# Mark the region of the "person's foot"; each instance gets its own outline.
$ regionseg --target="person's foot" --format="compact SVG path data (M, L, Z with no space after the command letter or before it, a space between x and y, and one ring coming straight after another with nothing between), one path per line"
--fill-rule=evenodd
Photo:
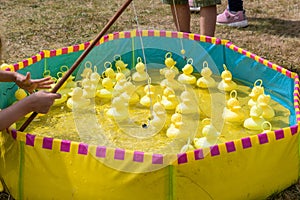
M199 7L195 5L193 0L189 0L189 5L191 13L192 12L199 12L200 11L200 7Z
M225 11L217 16L216 24L219 25L225 25L233 27L246 27L248 26L248 22L245 13L245 11L239 11L234 13L230 12L226 7Z

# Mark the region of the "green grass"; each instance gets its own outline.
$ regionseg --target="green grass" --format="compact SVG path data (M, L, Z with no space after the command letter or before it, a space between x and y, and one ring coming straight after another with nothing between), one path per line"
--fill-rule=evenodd
M7 63L14 63L34 55L44 49L55 49L76 44L81 43L94 39L107 22L125 1L117 0L112 1L110 0L75 0L71 1L65 0L1 0L0 9L0 31L4 41L4 46L3 57ZM265 1L261 0L246 0L244 4L249 22L248 28L233 28L217 26L215 36L224 39L228 39L238 46L295 72L300 72L300 0L269 0ZM113 25L108 32L129 30L136 29L153 29L174 30L174 26L170 11L168 6L163 4L158 0L145 1L139 0L135 0ZM273 195L268 199L300 199L299 184L295 184L283 192ZM199 15L196 13L192 13L192 32L199 33ZM226 0L222 5L218 6L218 13L222 12L226 6Z
M2 0L0 5L1 15L2 34L6 43L4 57L8 63L16 62L33 55L43 49L53 49L76 44L93 39L110 18L119 8L123 1L116 0L112 3L108 0L99 1L93 0L83 2L78 0L72 1L72 5L67 0L57 1L31 0L24 1ZM287 1L273 0L264 1L260 0L253 0L244 2L249 22L249 27L239 29L220 26L216 27L216 37L230 40L236 45L293 71L299 71L300 33L300 4L298 0ZM170 12L169 7L161 3L160 0L151 1L146 5L140 0L135 0L114 24L108 32L130 30L136 28L174 30L174 26ZM199 15L195 12L192 16L192 32L199 33ZM226 5L224 1L222 5L218 6L218 12L222 12ZM137 28L136 16L139 24Z

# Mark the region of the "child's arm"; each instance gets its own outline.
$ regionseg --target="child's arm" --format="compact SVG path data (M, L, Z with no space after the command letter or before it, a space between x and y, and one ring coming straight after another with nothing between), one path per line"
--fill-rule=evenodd
M14 122L18 121L19 119L23 117L27 114L31 112L44 113L44 114L48 112L53 103L55 99L59 99L61 97L60 94L56 93L51 93L43 91L39 91L23 99L8 107L1 111L0 112L0 131L11 126Z
M30 93L37 89L47 89L51 88L51 84L54 82L51 79L51 77L47 77L40 79L35 79L33 80L32 81L30 72L27 72L26 76L23 75L17 72L6 71L0 70L0 82L14 82L21 88L26 90Z
M0 70L0 82L15 82L16 78L16 72L15 72Z

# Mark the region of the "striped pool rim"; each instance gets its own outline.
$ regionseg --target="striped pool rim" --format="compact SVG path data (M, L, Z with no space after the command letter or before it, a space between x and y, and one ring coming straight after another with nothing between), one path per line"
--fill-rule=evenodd
M41 148L47 150L53 150L68 153L77 152L77 154L85 156L90 154L98 158L107 158L107 152L112 151L114 156L114 160L130 160L133 162L139 162L141 163L146 162L145 157L151 158L151 164L164 164L164 154L151 153L139 151L135 151L117 148L113 148L104 146L90 145L85 143L46 137L39 136L28 133L22 132L13 129L6 131L16 140L23 141L26 146L30 146L34 148ZM220 156L224 154L229 154L237 151L249 149L258 145L264 145L275 141L287 139L287 138L296 136L298 133L298 125L294 125L289 127L284 128L273 131L267 131L260 134L250 136L214 145L208 148L202 148L187 152L177 154L177 164L182 164L187 163L190 161L199 161L208 157ZM124 159L126 156L130 156L131 158ZM193 154L192 159L188 154Z
M132 31L117 32L105 35L99 41L97 45L116 39L125 38L129 38L138 36L151 37L159 37L182 38L225 46L225 47L244 55L290 78L294 79L294 107L296 112L297 124L292 126L251 136L214 145L209 148L199 149L186 153L181 153L177 154L177 164L183 164L188 162L190 157L187 154L192 152L194 161L201 160L208 156L212 157L245 149L252 148L257 140L259 145L263 145L269 143L274 138L276 140L280 140L297 135L298 131L298 126L300 121L299 98L299 77L296 73L292 72L257 55L241 48L235 45L230 41L212 37L195 34L172 31L156 30L134 30ZM14 130L8 131L14 139L24 141L26 145L34 147L39 144L41 148L51 150L57 147L60 152L69 152L72 147L78 148L77 151L79 155L87 155L90 153L100 158L106 158L107 152L109 150L114 150L114 159L119 160L124 160L127 155L125 152L130 152L132 162L145 162L144 156L150 153L145 152L120 149L112 149L107 147L101 146L90 145L83 143L46 137L37 136L29 133L21 132ZM44 50L32 57L12 65L15 71L26 67L43 59L61 55L85 50L92 41L55 50ZM151 154L152 164L163 164L164 158L163 154ZM209 154L203 153L209 149ZM96 149L92 153L91 149Z

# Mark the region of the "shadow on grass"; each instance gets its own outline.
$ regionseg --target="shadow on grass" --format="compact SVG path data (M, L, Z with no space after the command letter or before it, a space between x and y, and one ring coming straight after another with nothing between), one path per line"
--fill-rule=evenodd
M264 18L248 17L249 25L246 29L248 30L257 31L262 33L266 33L285 37L295 37L300 38L300 21L285 20L276 18Z
M295 184L289 187L283 191L278 193L276 193L276 192L267 198L266 200L298 200L300 199L299 188L299 180L298 183Z

